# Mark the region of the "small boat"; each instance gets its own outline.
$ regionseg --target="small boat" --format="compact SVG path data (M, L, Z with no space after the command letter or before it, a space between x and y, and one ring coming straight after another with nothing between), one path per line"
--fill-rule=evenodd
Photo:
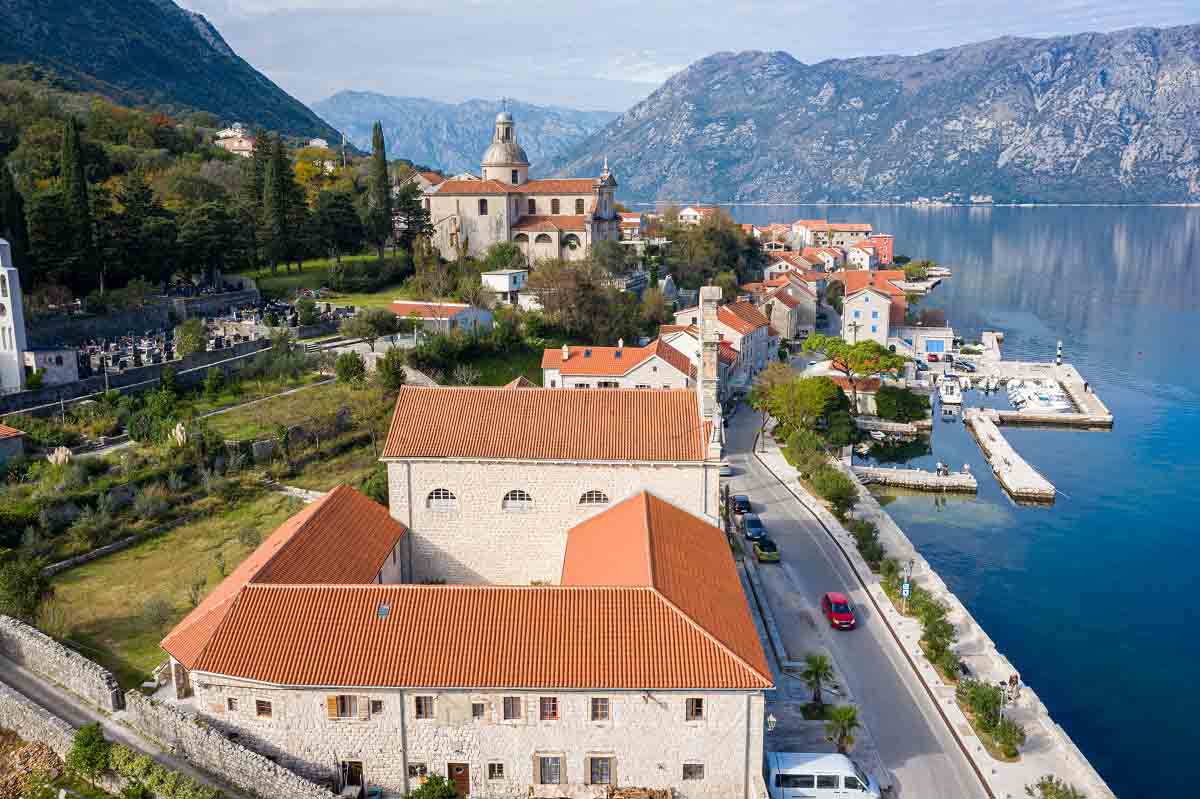
M962 401L961 387L958 380L954 377L949 375L942 378L939 384L939 397L943 405L961 405Z
M869 435L873 440L881 442L886 441L887 437L885 433L881 431L869 431Z

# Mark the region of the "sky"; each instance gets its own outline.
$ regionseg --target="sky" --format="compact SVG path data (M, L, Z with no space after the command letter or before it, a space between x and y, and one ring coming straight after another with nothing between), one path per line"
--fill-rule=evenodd
M889 53L910 54L1008 35L1040 37L1141 26L1168 26L1200 22L1200 9L1195 0L1148 0L1133 5L1126 0L784 0L664 0L326 0L178 0L184 7L203 13L242 57L299 99L309 104L346 89L457 102L474 98L512 98L536 104L621 112L650 94L663 81L692 62L718 51L783 50L803 62Z

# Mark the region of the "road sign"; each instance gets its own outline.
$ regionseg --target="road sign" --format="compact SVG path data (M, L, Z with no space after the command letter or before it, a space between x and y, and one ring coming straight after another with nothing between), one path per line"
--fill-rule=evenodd
M907 599L910 595L911 587L910 589L910 584L907 580L902 583L901 593L902 598Z

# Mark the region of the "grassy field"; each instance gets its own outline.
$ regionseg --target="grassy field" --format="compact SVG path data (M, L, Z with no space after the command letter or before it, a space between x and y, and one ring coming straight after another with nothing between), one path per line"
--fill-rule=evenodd
M361 419L364 413L374 414L387 402L383 392L376 387L355 388L343 383L332 382L307 389L300 393L271 399L210 417L207 421L211 429L229 438L242 440L273 435L278 425L302 424L307 420L315 418L332 418L342 406L351 407L352 418Z
M328 491L342 484L347 484L358 487L379 464L378 456L371 445L368 443L341 453L331 458L324 458L307 464L295 475L287 478L285 482L289 485L316 491ZM382 438L379 443L382 447Z
M318 259L304 262L301 271L288 273L281 268L274 276L266 269L247 271L239 274L253 279L266 297L286 299L292 298L298 290L307 289L314 290L328 284L330 270L333 264L332 259ZM387 307L394 299L408 297L409 293L402 282L388 285L373 293L349 293L345 294L329 291L323 292L322 299L340 305L352 305L360 307ZM375 255L356 255L342 257L343 264L375 262Z
M253 549L243 531L252 528L263 538L302 506L298 501L272 492L225 509L215 496L197 504L197 510L210 503L214 512L131 548L68 571L54 578L54 600L71 632L67 639L86 655L112 670L125 688L136 687L165 656L159 648L159 640L190 609L189 592L192 582L206 578L205 594L221 581L216 556L221 553L227 575ZM169 623L160 629L145 611L148 601L164 599L172 609Z
M541 365L543 350L534 349L523 344L518 347L514 347L502 353L484 356L470 361L470 365L480 371L479 384L493 386L504 385L522 374L536 385L542 385L542 372Z

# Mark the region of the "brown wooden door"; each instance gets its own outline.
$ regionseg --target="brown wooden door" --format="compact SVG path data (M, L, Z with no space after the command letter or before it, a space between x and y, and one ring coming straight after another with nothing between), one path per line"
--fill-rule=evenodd
M469 765L465 763L449 763L447 767L450 780L454 787L458 797L465 797L469 795L470 791L470 778Z

